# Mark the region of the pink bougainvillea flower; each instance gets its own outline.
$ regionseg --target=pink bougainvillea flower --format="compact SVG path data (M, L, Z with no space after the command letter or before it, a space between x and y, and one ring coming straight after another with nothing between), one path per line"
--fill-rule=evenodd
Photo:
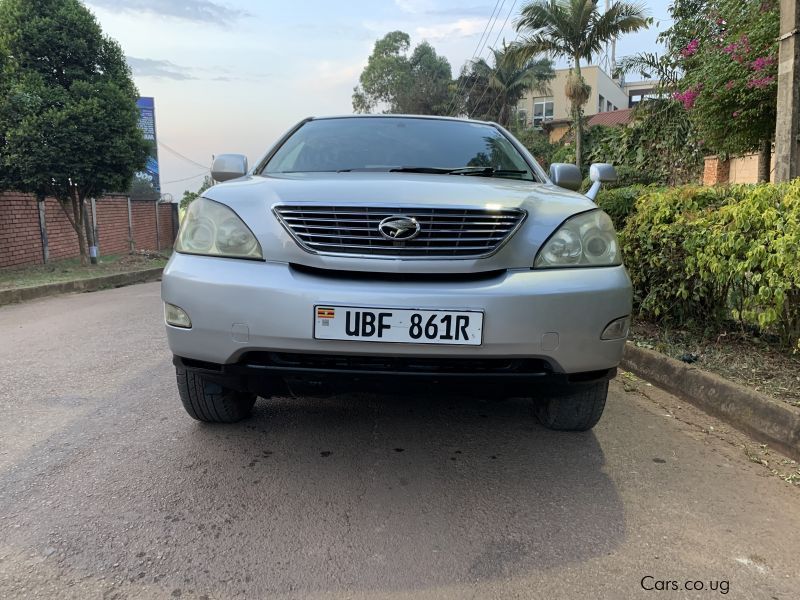
M775 76L769 76L753 79L748 81L747 86L749 88L754 88L761 89L767 87L772 84L775 80Z
M761 71L765 69L775 63L775 57L771 56L762 56L753 61L751 64L752 69L756 71Z
M693 55L698 51L700 43L698 39L692 39L687 45L686 47L681 50L680 54L684 57L689 57Z
M727 90L731 90L735 85L737 83L733 80L729 80L725 85L725 89Z
M737 118L739 116L740 112L739 111L735 111L732 113L732 117L735 118Z
M692 109L702 89L702 85L698 84L682 92L675 92L672 97L683 104L684 108L688 110Z
M748 55L751 51L750 41L747 35L743 35L738 41L730 43L730 44L722 48L722 51L730 56L734 60L739 63L744 63Z

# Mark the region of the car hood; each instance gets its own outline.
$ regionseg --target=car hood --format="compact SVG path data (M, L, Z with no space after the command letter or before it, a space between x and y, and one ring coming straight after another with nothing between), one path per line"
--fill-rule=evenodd
M596 208L595 204L585 196L552 185L507 179L470 176L355 172L351 173L309 173L274 176L249 176L212 187L204 193L205 197L230 206L247 224L259 240L266 259L326 269L399 273L445 273L476 272L515 268L530 268L540 247L559 225L572 215ZM522 225L496 253L484 258L432 260L428 259L337 256L310 253L300 247L272 212L274 206L282 203L293 204L352 205L459 208L515 208L525 211L527 216Z

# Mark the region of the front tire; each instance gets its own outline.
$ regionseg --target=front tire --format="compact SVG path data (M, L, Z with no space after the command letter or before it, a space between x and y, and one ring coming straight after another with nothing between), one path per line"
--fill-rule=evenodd
M182 403L187 413L193 418L199 421L214 423L233 423L248 417L251 413L257 397L251 393L241 392L227 388L215 382L207 380L201 375L176 366L176 374L179 393Z
M577 385L545 399L538 401L536 405L536 415L541 424L548 429L564 431L587 431L594 427L601 418L606 402L608 390L608 380L591 384Z

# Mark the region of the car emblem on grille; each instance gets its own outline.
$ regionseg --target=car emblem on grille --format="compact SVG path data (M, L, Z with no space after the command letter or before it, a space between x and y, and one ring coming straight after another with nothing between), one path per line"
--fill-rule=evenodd
M407 241L413 239L420 233L420 225L417 220L411 217L401 216L392 216L382 220L378 226L378 230L383 237L390 240L399 241Z

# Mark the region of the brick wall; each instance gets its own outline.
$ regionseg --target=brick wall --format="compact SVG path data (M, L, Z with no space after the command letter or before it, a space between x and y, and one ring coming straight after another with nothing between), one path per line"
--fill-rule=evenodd
M14 194L0 196L0 241L0 267L4 267L16 265L41 263L43 258L38 211L36 202L28 196Z
M729 182L736 184L753 184L758 183L759 154L755 153L734 157L730 159ZM774 182L775 162L774 152L771 157L770 174L770 180Z
M729 161L720 159L717 155L705 157L704 171L703 176L703 185L707 186L728 183L730 171L730 165Z
M0 268L28 264L42 264L43 256L37 202L32 195L8 193L0 193ZM101 255L120 254L128 253L130 248L128 222L127 197L114 195L96 199L95 208L99 250ZM169 249L173 242L173 212L171 205L159 205L159 226L158 243L156 233L156 206L155 202L131 201L131 213L134 242L137 250ZM50 260L79 257L78 237L59 203L54 199L48 198L45 202L45 220ZM91 221L91 205L87 201L87 214Z
M754 184L758 182L758 170L759 158L758 154L745 154L747 155L736 156L724 161L720 160L718 156L709 156L705 158L703 185L709 186L719 184ZM770 180L773 180L775 169L775 157L773 153L770 168Z
M132 201L131 205L133 221L139 226L134 228L134 239L136 250L155 250L157 246L156 235L156 226L155 203L146 201Z
M79 250L78 237L65 212L56 200L48 198L45 202L45 221L46 225L50 260L57 260L79 256Z
M124 254L130 251L127 205L127 199L123 197L108 197L96 200L97 241L100 254Z

